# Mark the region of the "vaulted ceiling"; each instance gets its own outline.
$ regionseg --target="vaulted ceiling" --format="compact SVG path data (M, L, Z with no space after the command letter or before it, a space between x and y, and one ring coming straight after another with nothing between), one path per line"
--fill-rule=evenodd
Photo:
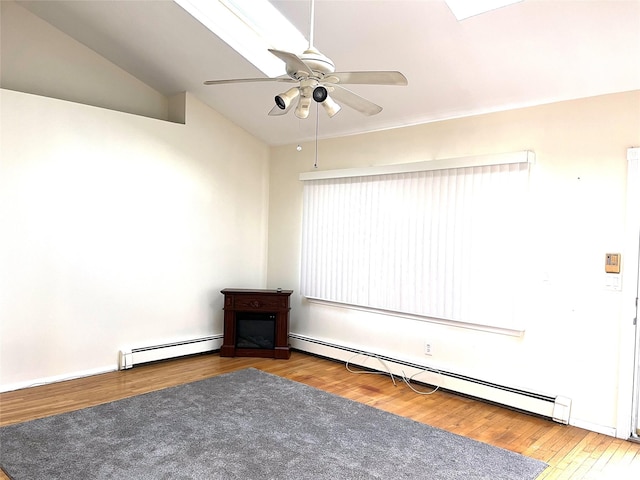
M318 133L321 138L338 136L597 95L640 89L640 0L528 0L458 22L442 0L316 0L314 45L334 62L337 70L400 70L408 79L408 87L356 85L349 89L383 107L382 113L368 117L345 107L331 119L320 108ZM165 95L187 91L270 145L295 143L313 138L316 131L315 104L308 119L300 120L291 113L276 117L266 115L274 104L274 96L287 89L286 84L268 83L204 86L204 80L263 76L259 71L173 1L67 1L19 1L26 8ZM305 35L309 33L309 2L304 0L271 0L273 4Z

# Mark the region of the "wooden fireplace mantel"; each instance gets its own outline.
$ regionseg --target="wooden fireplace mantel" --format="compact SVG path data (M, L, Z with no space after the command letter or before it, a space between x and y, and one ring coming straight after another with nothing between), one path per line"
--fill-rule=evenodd
M293 291L289 290L239 289L227 288L220 291L224 296L224 335L223 344L220 351L220 356L231 357L240 356L285 359L290 358L290 350L288 342L288 331L290 304L290 297ZM272 314L275 318L275 335L273 348L238 348L237 343L237 315L250 312Z

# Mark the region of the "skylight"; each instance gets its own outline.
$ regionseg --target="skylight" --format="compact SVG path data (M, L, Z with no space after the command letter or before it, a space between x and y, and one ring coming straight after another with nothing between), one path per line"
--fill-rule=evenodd
M301 53L308 47L308 40L267 0L173 0L180 6L240 54L268 77L274 77L284 74L283 62L267 51L270 48L288 51L296 54Z
M458 21L509 5L521 2L523 0L445 0L445 1Z

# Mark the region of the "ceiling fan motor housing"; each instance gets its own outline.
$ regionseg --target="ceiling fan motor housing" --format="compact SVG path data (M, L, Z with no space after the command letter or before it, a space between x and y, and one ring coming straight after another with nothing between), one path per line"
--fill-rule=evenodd
M333 62L327 57L320 53L317 49L311 47L303 52L300 58L312 71L321 73L322 74L332 73L335 72L335 66Z

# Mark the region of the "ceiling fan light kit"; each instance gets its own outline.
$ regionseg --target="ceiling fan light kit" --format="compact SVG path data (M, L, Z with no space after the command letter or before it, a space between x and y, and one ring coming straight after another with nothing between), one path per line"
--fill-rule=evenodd
M326 88L322 86L317 86L313 91L313 97L316 102L321 103L325 101L327 99L328 93Z
M341 110L341 106L331 98L327 97L321 104L325 110L329 117L333 117L336 114Z
M299 100L296 108L294 114L300 119L306 119L309 114L311 99L309 96L301 96Z
M269 113L270 116L282 115L288 112L297 98L298 102L294 112L295 116L301 119L307 119L312 98L322 105L328 116L332 117L340 111L341 107L336 100L365 115L374 115L382 111L382 107L343 87L350 84L387 85L405 86L409 83L402 73L395 71L336 72L333 61L318 51L313 45L314 0L311 1L309 46L300 56L283 50L269 49L269 52L285 63L286 76L271 78L255 78L216 80L205 81L205 85L216 85L233 83L266 82L274 82L299 83L299 86L292 88L281 94L275 96L275 105Z
M283 110L287 110L291 105L294 100L300 95L299 87L293 87L282 94L275 96L275 102L278 107Z

